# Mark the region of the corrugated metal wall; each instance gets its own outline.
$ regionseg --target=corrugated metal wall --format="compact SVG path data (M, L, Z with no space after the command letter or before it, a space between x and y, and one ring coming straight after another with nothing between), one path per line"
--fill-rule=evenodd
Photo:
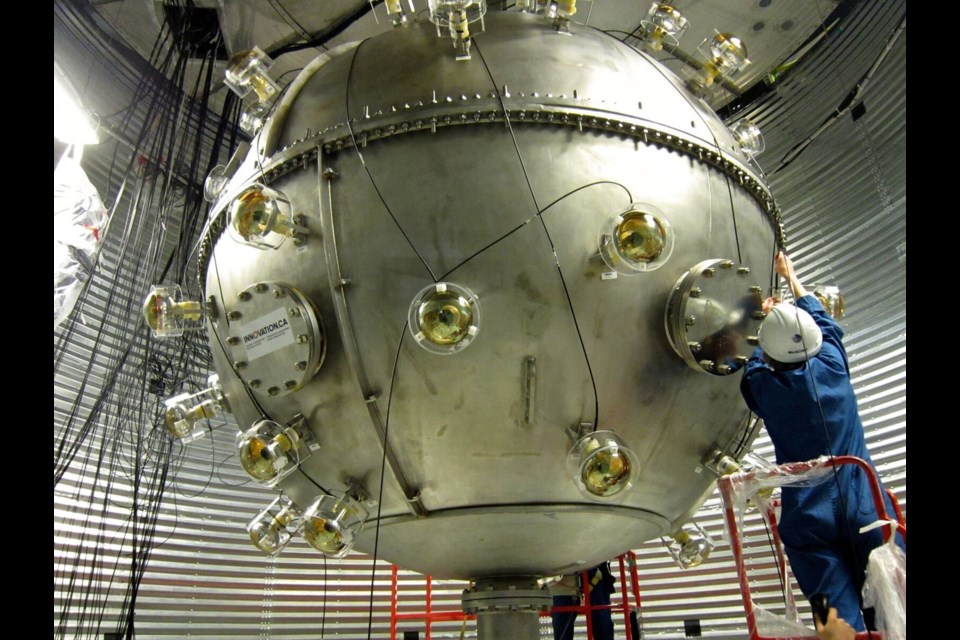
M905 221L906 199L906 44L901 35L870 81L862 99L867 111L855 121L848 113L824 130L793 162L768 177L783 209L790 252L804 282L833 282L847 295L846 340L869 447L888 487L906 504ZM371 616L371 559L362 555L327 562L298 538L278 559L265 558L250 545L243 527L275 494L255 486L241 470L233 451L234 423L227 421L183 452L175 449L173 475L159 513L157 543L142 580L136 606L136 628L139 638L206 637L365 638ZM845 21L767 96L744 112L762 126L768 147L760 159L764 170L773 172L787 152L819 128L875 62L905 14L905 2L859 2ZM71 588L64 568L81 558L80 576L99 572L98 589L105 590L112 576L122 581L129 554L129 483L125 469L102 468L97 458L109 434L95 430L55 492L55 624L64 621L68 638L76 622L61 606ZM687 572L679 571L656 540L638 549L644 631L665 638L684 637L684 620L699 620L704 637L743 637L743 614L728 546L722 542L707 565ZM99 323L91 322L68 346L54 383L54 428L57 433L88 365ZM757 599L776 612L779 589L762 529L755 518L749 522ZM372 637L388 637L390 567L378 562L373 592ZM93 316L124 300L136 308L144 283L130 281L126 290L95 289L84 312ZM420 576L400 571L400 598L404 610L422 608L425 584ZM457 609L464 584L454 581L433 584L434 609ZM723 538L719 501L710 499L695 519L717 540ZM104 193L109 163L106 149L88 153L84 165ZM110 315L103 336L119 349L138 319L125 323ZM122 587L104 601L102 632L110 631L122 605ZM91 504L108 519L99 527L87 522L88 531L76 530ZM433 637L460 637L461 622L434 624ZM82 391L84 398L103 383L103 367L93 362L91 387ZM772 460L772 445L761 435L754 449ZM114 482L113 502L102 506L102 490L106 482ZM118 381L137 393L135 377ZM61 31L81 38L72 22ZM549 619L543 619L543 637L551 637ZM425 628L408 621L399 631ZM475 635L472 621L466 625L466 637ZM116 259L116 249L104 259Z
M887 487L896 493L906 514L906 152L906 41L901 33L867 85L862 97L866 112L856 120L848 112L823 131L792 163L767 177L783 210L789 252L804 283L838 284L846 296L846 313L842 324L868 447ZM768 147L758 160L765 171L773 172L787 153L814 132L833 113L881 55L904 18L907 5L902 2L861 2L834 34L782 80L777 90L735 117L749 117L761 125ZM681 638L684 618L699 618L705 632L730 633L744 626L729 546L723 543L705 567L681 573L672 568L655 542L640 549L646 630ZM776 612L779 586L770 563L756 571L752 584L765 587L754 595ZM699 512L696 521L719 540L723 526L716 497ZM764 433L754 444L754 450L772 461L774 449ZM763 532L758 528L754 553L770 561Z

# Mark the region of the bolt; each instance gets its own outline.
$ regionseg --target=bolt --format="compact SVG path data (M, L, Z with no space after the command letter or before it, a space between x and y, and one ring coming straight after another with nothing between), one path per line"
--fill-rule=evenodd
M240 338L236 336L231 336L227 338L227 343L232 346L236 346L236 345L240 344Z
M293 380L289 380L284 383L287 390L293 389L297 386L297 382Z
M748 288L750 293L758 294L762 293L762 288L759 286L752 286Z
M691 315L687 316L685 320L686 326L691 326L695 324L696 320L695 316Z
M295 363L295 368L300 371L305 371L307 367L307 362L305 361L300 361Z
M276 298L280 298L284 296L285 292L281 289L278 288L273 290L273 296Z
M707 268L703 270L702 274L703 276L708 278L713 277L715 273L715 269L713 268Z
M723 375L727 375L733 372L733 369L729 365L721 363L716 368L716 372L717 372Z
M261 293L266 292L268 288L266 284L262 283L259 283L255 285L254 289L257 293Z
M697 287L693 287L689 292L689 296L693 298L699 298L702 292L701 288Z
M270 396L274 396L279 395L280 391L279 387L273 386L268 389L268 393Z
M227 312L227 319L230 320L237 320L241 318L242 314L238 311L234 311Z
M255 389L260 387L262 382L258 379L254 379L247 382L250 387Z
M747 363L748 359L747 357L742 355L737 355L734 359L737 363L741 365L745 365Z
M715 364L713 361L709 360L701 360L698 364L704 369L709 371L713 369Z
M308 342L309 338L306 334L298 334L296 338L297 342L302 344Z
M294 307L288 309L288 314L292 317L299 317L301 314L301 310L300 312L299 308Z
M323 174L323 178L329 181L339 177L339 173L333 169L328 167L329 168L324 169Z
M730 269L734 267L734 262L731 260L725 260L721 262L719 266L724 269Z
M248 291L243 291L238 294L238 299L241 301L246 301L250 300L252 296L251 295Z
M758 346L759 344L759 338L756 336L749 336L746 338L746 342L752 346Z
M737 269L737 274L741 276L746 276L750 274L750 270L749 267L741 267Z
M248 365L249 364L245 361L237 361L234 365L235 369L240 370L245 369Z
M689 349L692 353L696 353L700 351L701 347L701 343L697 342L688 342L687 345Z

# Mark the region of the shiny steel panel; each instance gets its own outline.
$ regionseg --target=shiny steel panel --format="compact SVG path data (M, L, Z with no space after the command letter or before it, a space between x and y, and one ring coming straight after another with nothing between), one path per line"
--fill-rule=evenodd
M720 158L712 138L724 125L694 105L649 59L588 28L563 37L519 14L491 18L469 61L456 63L432 29L413 26L370 41L320 67L291 106L284 145L262 167L235 177L228 194L257 177L286 193L312 233L301 250L286 242L278 251L257 251L218 237L206 289L227 300L255 281L286 281L316 304L328 328L328 358L314 379L286 398L265 397L255 407L234 378L226 375L229 400L238 399L241 428L262 412L280 423L302 411L322 448L304 462L303 471L326 489L341 490L355 477L377 498L381 464L388 470L378 548L382 558L437 576L543 575L592 565L672 529L699 505L714 483L699 463L706 454L739 436L743 409L735 378L707 376L692 371L671 348L662 324L666 301L680 274L707 258L727 258L750 264L761 282L769 277L775 235L760 188L735 154ZM614 430L638 453L641 469L638 485L616 505L594 503L579 494L566 468L569 430L583 424ZM651 203L666 214L677 238L672 258L659 270L612 279L597 254L602 223L632 202ZM484 320L477 338L461 352L441 356L418 347L406 325L408 308L419 290L441 279L462 285L477 293ZM279 486L302 506L320 490L302 473L294 473ZM371 520L356 549L372 552L377 526ZM390 446L386 462L380 442L385 433ZM225 316L216 335L228 336ZM641 119L657 120L645 134Z

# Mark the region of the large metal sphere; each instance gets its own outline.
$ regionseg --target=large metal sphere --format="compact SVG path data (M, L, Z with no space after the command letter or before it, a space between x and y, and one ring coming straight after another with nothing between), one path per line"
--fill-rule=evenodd
M301 412L320 446L277 486L302 508L320 493L315 483L335 493L356 479L379 501L355 548L372 553L379 513L379 557L441 578L557 574L612 557L685 522L713 489L715 477L700 464L710 450L736 447L745 410L738 391L739 376L719 375L723 363L700 366L682 334L697 331L697 317L682 318L671 339L664 330L667 301L694 295L692 283L730 266L732 275L715 307L726 309L770 283L777 207L722 121L664 67L606 34L573 24L572 35L558 34L541 16L491 12L473 42L471 60L457 61L451 44L430 23L407 26L324 56L287 90L213 210L214 220L200 255L205 294L216 302L208 325L218 373L241 429L265 416L283 425ZM593 501L581 492L565 466L574 433L583 423L618 434L637 456L636 483L613 503ZM672 254L659 268L619 276L601 259L598 242L609 220L634 203L647 203L663 214L675 241ZM258 182L289 197L295 222L309 230L275 249L246 246L224 231L232 200ZM462 286L477 297L456 301L457 318L440 319L458 339L474 302L483 316L468 347L450 352L431 351L407 326L412 304L436 282ZM662 237L640 241L638 261L664 254ZM379 494L384 432L388 443L382 498ZM639 217L646 232L666 227ZM317 370L324 329L326 356ZM611 238L634 236L612 228ZM686 274L706 260L722 260Z

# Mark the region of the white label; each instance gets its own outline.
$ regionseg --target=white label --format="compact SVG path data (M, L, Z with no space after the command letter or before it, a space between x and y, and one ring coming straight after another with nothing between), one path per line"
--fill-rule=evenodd
M278 309L242 326L242 338L247 354L248 360L255 360L289 345L295 344L295 340L286 309Z
M602 280L606 280L617 279L618 277L618 273L616 272L603 272L601 275Z
M317 443L309 443L307 446L311 452L315 452L319 450L321 446Z

